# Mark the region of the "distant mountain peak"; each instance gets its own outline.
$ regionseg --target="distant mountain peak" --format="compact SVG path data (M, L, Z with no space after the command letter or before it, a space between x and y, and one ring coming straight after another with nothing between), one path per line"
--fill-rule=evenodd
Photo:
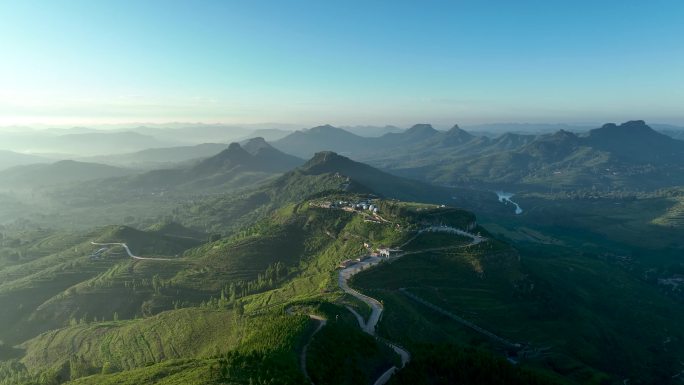
M308 165L320 164L332 161L338 158L342 158L347 159L333 151L320 151L315 153L311 159L305 163L304 168Z
M253 155L259 152L266 150L271 150L278 151L269 144L266 141L263 137L254 137L256 138L251 138L246 141L242 143L242 148Z
M560 130L552 134L551 134L550 138L559 139L577 139L578 137L575 133L561 129Z
M227 149L229 151L238 151L242 148L239 143L235 142L231 142L233 143L230 143Z
M597 130L626 129L651 129L644 120L631 120L633 121L628 121L618 125L614 123L607 123Z
M229 162L233 163L242 164L249 161L253 156L243 148L239 143L234 142L227 146L229 147L213 157L207 159L202 163L222 163Z
M228 148L216 155L208 158L197 164L190 172L195 176L225 173L234 170L238 167L243 170L252 170L270 172L284 172L302 164L302 160L296 157L283 153L269 145L263 138L254 138L241 145L238 143L231 143Z
M609 136L617 138L627 135L634 136L632 135L643 136L658 136L662 135L658 133L650 127L642 120L633 120L617 125L614 123L608 123L599 128L591 130L589 133L589 138L605 137L609 137Z
M314 132L328 132L333 131L342 130L342 129L335 127L329 124L324 124L326 125L317 126L310 129L309 131Z
M248 144L253 143L258 144L262 144L262 143L267 145L268 144L264 138L262 137L255 137L249 139L244 143Z
M472 135L468 132L462 129L456 124L454 126L450 128L447 132L450 136L456 135L458 136L470 137L474 136Z
M647 125L644 120L631 120L633 121L629 121L622 124L621 126L647 126Z
M431 134L439 132L430 124L415 124L405 132L408 134Z
M243 143L242 148L253 156L255 161L261 163L262 168L274 170L289 169L293 168L302 164L304 160L294 156L285 153L272 146L262 137L255 137Z
M355 163L357 163L348 158L340 155L332 151L321 151L316 153L313 157L302 166L301 169L308 173L315 174L330 172L339 172L342 167Z

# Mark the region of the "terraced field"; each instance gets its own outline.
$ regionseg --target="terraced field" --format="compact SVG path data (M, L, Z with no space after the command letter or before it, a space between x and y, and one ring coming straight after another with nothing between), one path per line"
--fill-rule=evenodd
M100 369L105 366L119 370L126 370L168 359L204 356L225 352L238 343L237 322L229 311L197 309L182 309L175 311L165 312L147 319L78 325L45 333L20 346L28 352L22 360L31 373L50 367L58 368L67 363L70 357L77 356L87 358L89 366Z
M680 229L680 228L684 227L684 198L677 198L672 206L661 216L653 220L653 223L663 226Z

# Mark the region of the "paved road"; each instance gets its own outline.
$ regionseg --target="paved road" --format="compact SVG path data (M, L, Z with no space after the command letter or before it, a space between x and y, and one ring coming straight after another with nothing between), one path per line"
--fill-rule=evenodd
M359 324L360 329L362 329L362 331L365 327L365 321L361 315L354 309L350 306L346 305L345 307L356 317Z
M375 330L383 310L383 305L377 300L371 297L365 295L349 287L347 282L354 274L372 267L380 263L383 259L375 257L371 257L363 261L340 271L338 278L338 283L341 289L347 293L359 299L370 306L372 310L368 321L364 321L363 317L351 307L347 307L356 317L362 330L371 335L375 335ZM410 354L407 350L387 341L387 345L391 347L401 358L402 364L401 364L402 369L410 360ZM392 366L375 381L373 385L383 385L387 383L391 377L399 368Z
M382 304L377 300L371 297L365 295L349 287L347 282L351 277L359 272L372 267L380 263L383 259L376 257L371 257L350 267L341 270L338 276L338 284L342 290L351 295L366 303L371 307L372 311L368 321L364 322L362 328L366 333L373 335L375 334L375 328L381 316L383 308Z
M338 285L342 290L367 304L371 307L371 314L367 321L364 321L363 317L350 307L348 308L356 317L362 330L371 335L375 335L375 330L382 314L383 308L382 303L375 299L365 295L348 286L348 280L354 275L360 272L376 266L386 259L375 257L369 257L363 261L341 270L338 276ZM444 232L471 238L472 242L458 247L466 247L476 245L486 240L484 237L455 228L446 226L432 226L421 230L400 247L405 246L421 234L425 232ZM401 358L401 366L402 368L410 361L411 357L409 352L401 347L390 342L386 342ZM392 375L401 368L394 366L384 373L375 381L374 385L383 385L388 382ZM404 252L390 258L390 260L395 260L407 255L453 248L454 247L439 247L441 248L426 249L418 251Z
M146 260L167 261L172 261L177 260L177 258L173 259L169 258L160 258L142 257L134 255L129 248L126 243L101 243L91 242L92 245L103 246L110 246L115 245L123 247L126 251L129 257L133 259L142 260Z

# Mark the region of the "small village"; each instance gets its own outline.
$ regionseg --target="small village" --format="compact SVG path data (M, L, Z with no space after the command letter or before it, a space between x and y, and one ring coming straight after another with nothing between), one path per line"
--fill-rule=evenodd
M356 201L347 201L343 200L322 202L318 204L312 204L313 206L328 209L337 209L360 214L364 216L364 221L379 223L391 223L380 216L380 209L373 203L374 199L363 199ZM384 258L387 259L401 250L397 249L391 249L383 245L376 247L365 241L363 245L367 252L362 256L357 258L344 260L339 264L339 268L346 268L358 263Z
M353 202L340 200L338 201L329 201L316 204L311 204L315 206L328 209L338 209L363 215L365 221L379 223L390 223L381 216L379 208L373 203L373 199L365 199Z

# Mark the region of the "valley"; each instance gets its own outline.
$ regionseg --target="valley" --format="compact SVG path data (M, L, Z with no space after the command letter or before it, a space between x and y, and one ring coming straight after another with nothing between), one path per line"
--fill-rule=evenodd
M276 381L288 384L413 384L416 378L507 378L506 383L548 384L653 383L677 383L678 359L684 359L681 303L679 254L683 246L677 220L680 192L678 187L647 190L564 187L551 192L526 183L440 183L426 173L420 178L407 178L413 171L397 168L382 170L330 151L318 151L307 162L277 149L259 137L230 145L216 155L163 170L137 171L91 179L60 179L71 164L49 169L42 166L34 172L51 174L35 184L29 177L20 189L8 188L5 196L27 205L20 211L6 211L0 246L0 306L8 310L0 318L1 385L40 384L198 383L222 384ZM477 140L458 128L439 134L426 125L369 139L399 153L431 143L450 146ZM510 146L530 146L540 139L524 138ZM325 127L298 135L326 134L335 128ZM654 326L634 331L633 324ZM426 373L426 359L435 365ZM434 164L428 156L419 162ZM7 175L25 175L10 169Z
M684 385L684 25L683 1L394 1L116 1L52 0L48 1L0 1L0 339L0 385Z

